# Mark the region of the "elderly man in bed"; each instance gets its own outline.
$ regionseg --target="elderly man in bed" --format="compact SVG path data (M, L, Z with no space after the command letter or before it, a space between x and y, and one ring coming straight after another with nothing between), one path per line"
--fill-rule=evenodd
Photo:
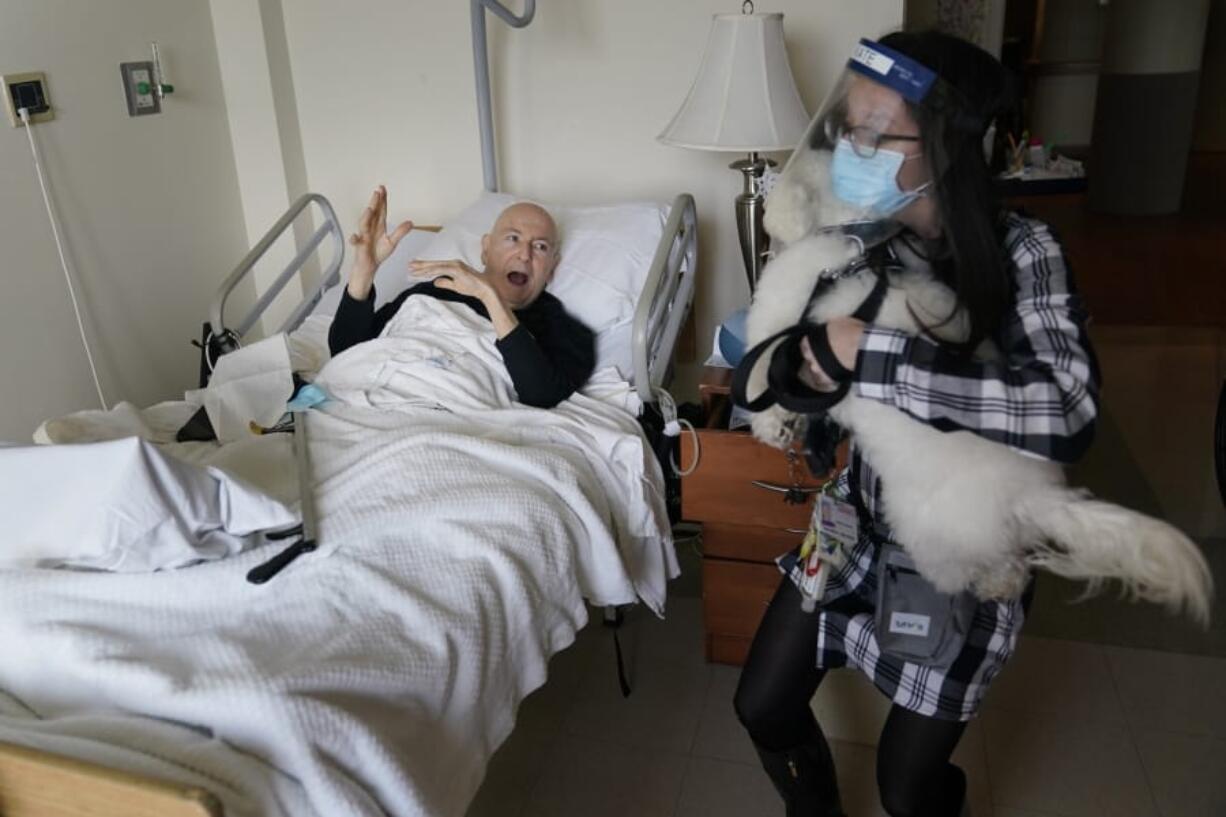
M552 408L585 384L594 369L595 357L593 332L568 314L557 298L545 291L559 259L557 228L549 213L533 203L517 203L505 209L482 240L482 273L457 260L412 262L411 267L418 275L433 276L432 280L416 285L375 311L374 281L376 269L414 225L406 221L389 235L386 226L387 194L383 186L376 189L359 222L358 231L349 239L356 252L346 288L329 332L329 346L333 356L356 344L376 337L408 297L427 296L463 303L491 321L497 337L496 345L509 372L519 401L534 407Z

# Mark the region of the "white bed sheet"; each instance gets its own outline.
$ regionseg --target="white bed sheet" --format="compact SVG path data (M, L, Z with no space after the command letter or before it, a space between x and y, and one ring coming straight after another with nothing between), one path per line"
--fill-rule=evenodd
M549 413L500 400L464 411L443 411L417 400L397 401L395 382L364 406L357 394L310 413L309 432L323 551L302 557L263 588L245 583L244 573L276 552L273 544L218 562L168 572L124 576L53 571L0 572L0 651L15 658L0 665L0 739L53 748L207 786L222 798L230 815L312 812L323 815L461 815L479 784L488 758L510 731L518 703L544 680L548 657L570 643L587 618L584 594L595 604L628 603L638 597L662 612L665 580L676 573L658 468L631 414L605 400L632 393L625 382L603 381ZM234 468L248 481L284 492L290 452L284 438L256 438L239 453L201 443L174 447L186 459ZM423 333L354 347L355 360L409 354L431 330L429 312L443 322L468 319L460 306L432 299L421 300L404 324ZM193 409L189 402L136 415L150 433L163 434ZM354 388L353 371L383 371L378 364L325 368L319 381L335 391ZM462 356L472 366L494 347ZM117 754L101 746L110 741L129 747ZM77 431L102 433L100 425L78 424Z

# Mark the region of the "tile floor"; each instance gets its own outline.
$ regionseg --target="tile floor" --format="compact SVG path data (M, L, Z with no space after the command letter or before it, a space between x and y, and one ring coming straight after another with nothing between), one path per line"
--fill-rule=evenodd
M1226 657L1226 597L1220 592L1216 595L1209 628L1203 629L1187 617L1167 615L1153 605L1128 603L1110 590L1088 600L1077 601L1084 589L1083 583L1066 580L1054 575L1045 574L1040 577L1035 598L1025 626L1026 634L1056 638L1065 638L1107 645L1156 649L1169 652ZM1199 540L1213 577L1226 576L1226 539Z
M731 709L738 668L707 664L702 656L700 600L674 595L664 622L635 610L621 632L636 687L628 700L619 695L610 632L593 623L551 663L549 682L523 702L513 734L494 757L468 817L775 817L784 813ZM954 757L969 777L971 815L984 817L1226 817L1226 659L1039 637L1025 637L1013 662L996 684L981 716L968 729ZM831 674L813 704L833 744L847 811L853 817L883 815L875 790L873 744L885 714L884 699L854 672Z

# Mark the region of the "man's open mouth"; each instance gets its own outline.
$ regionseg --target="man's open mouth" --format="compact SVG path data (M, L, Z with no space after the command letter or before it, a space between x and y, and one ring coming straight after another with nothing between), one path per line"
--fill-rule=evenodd
M529 281L529 277L526 273L518 271L512 271L507 274L508 281L513 285L518 287L527 285Z

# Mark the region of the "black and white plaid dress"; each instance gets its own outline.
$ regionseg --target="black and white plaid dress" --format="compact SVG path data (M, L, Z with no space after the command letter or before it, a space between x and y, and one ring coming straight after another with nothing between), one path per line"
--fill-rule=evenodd
M1086 315L1074 288L1063 251L1046 224L1012 213L1006 219L1006 247L1015 294L996 341L1004 357L1000 362L982 362L957 355L924 338L875 327L866 328L856 366L854 389L859 396L889 404L942 431L968 430L1032 456L1068 463L1078 458L1090 444L1097 410L1098 367L1085 332ZM965 647L949 669L930 668L880 652L874 621L879 543L863 523L859 541L847 554L846 564L830 578L819 613L817 664L821 668L852 667L862 670L892 702L917 713L950 720L973 718L988 687L1014 651L1024 619L1023 599L980 602ZM883 530L880 480L864 457L853 448L851 460L835 489L845 497L850 495L849 471L855 469L863 508ZM796 582L802 577L795 552L779 558L780 568Z

